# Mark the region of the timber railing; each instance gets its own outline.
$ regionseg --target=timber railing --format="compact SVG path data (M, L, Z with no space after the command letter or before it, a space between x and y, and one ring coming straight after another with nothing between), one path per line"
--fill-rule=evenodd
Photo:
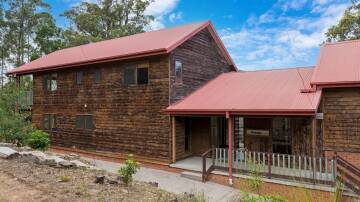
M210 158L210 154L212 158L210 159L214 159L213 156L214 149L212 148L208 150L204 153L203 153L201 157L202 157L202 180L204 183L207 179L207 178L210 174L215 168L214 165L214 161L212 160L210 165L207 169L207 161L209 156Z
M232 154L233 156L233 163L232 163L234 171L243 172L251 172L255 164L258 171L269 178L273 177L291 179L311 182L319 184L332 184L336 176L335 162L334 158L317 157L283 154L250 151L239 149L235 149ZM224 168L228 168L228 148L215 148L215 167L220 169Z
M338 180L339 180L347 187L354 191L355 193L360 194L360 169L355 166L336 154L335 152L335 154L337 175L336 175Z

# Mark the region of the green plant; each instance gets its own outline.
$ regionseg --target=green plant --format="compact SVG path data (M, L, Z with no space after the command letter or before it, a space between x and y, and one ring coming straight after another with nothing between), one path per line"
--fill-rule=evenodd
M45 150L48 148L50 141L49 136L46 132L39 130L37 130L33 132L28 140L28 144L31 148L44 151Z
M287 200L283 197L280 195L260 195L250 194L245 192L241 194L243 195L239 200L239 201L244 202L287 202Z
M72 179L68 176L61 176L60 181L61 182L68 182Z
M118 172L122 178L123 181L127 186L131 184L133 180L133 175L136 174L136 173L139 168L139 163L133 159L133 155L129 153L128 158L125 162L125 166L121 167L118 171Z
M335 202L341 202L342 200L343 185L341 181L339 180L336 181L335 193L332 201Z
M262 164L261 166L261 162L258 162L252 161L249 157L248 161L249 165L248 163L250 170L249 168L250 177L247 181L250 187L254 192L259 193L261 186L263 182L262 176L260 171Z
M207 202L208 200L204 193L203 192L199 192L193 191L190 193L185 193L179 196L178 201L183 202Z

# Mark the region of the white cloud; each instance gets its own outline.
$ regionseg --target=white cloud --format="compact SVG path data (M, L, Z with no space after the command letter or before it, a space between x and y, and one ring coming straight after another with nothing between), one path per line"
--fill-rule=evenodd
M183 16L183 13L182 12L178 12L176 13L171 13L169 16L169 20L172 24L173 23L178 20L181 20Z
M273 68L292 66L299 64L313 65L320 45L325 39L325 33L327 29L338 22L344 11L350 4L344 0L332 0L302 1L289 0L285 2L284 0L279 0L272 8L260 15L256 16L250 16L245 24L239 29L232 29L228 28L220 31L221 37L236 63L238 68L247 70ZM286 14L292 10L300 10L304 14L292 15Z
M154 0L147 8L145 11L145 14L149 15L153 15L155 17L154 21L150 24L149 29L150 30L155 30L160 29L165 27L164 23L165 17L166 16L172 12L176 7L179 2L179 0Z

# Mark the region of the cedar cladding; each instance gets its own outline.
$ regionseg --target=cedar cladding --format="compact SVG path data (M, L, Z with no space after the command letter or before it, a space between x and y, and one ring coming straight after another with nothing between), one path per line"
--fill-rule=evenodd
M170 55L156 56L129 61L105 63L74 68L54 70L58 75L57 80L57 92L46 92L43 88L43 76L52 72L34 73L33 102L33 122L39 129L44 129L42 121L44 114L57 114L57 129L53 131L48 131L51 135L51 144L55 146L67 147L93 151L101 151L119 153L130 153L147 158L155 158L159 160L171 160L171 126L169 116L161 111L175 101L181 99L221 73L230 71L230 68L207 29L205 29L175 49ZM138 62L149 62L149 84L124 86L123 75L123 63ZM78 114L93 114L94 130L80 130L75 128L75 120ZM181 60L183 67L183 84L174 85L174 67L175 59ZM83 76L81 85L76 85L76 74L78 70L83 71ZM101 83L95 83L95 72L96 68L100 68ZM183 153L184 145L177 147L179 153Z
M188 95L192 92L200 87L210 80L216 77L222 73L231 71L229 64L227 62L221 53L210 33L207 29L205 29L181 45L172 52L170 57L171 65L171 76L170 74L171 82L171 93L170 102L173 103L183 98ZM175 61L177 60L181 61L183 68L183 80L182 84L175 84Z
M323 126L323 146L324 150L348 151L353 152L360 152L360 88L337 88L333 89L323 89L323 96L322 100L324 117Z
M38 127L43 129L42 122L43 114L50 113L57 114L57 129L51 132L51 144L56 146L69 147L74 147L80 149L98 151L105 151L137 154L146 157L155 157L163 159L169 159L169 147L168 149L170 129L169 117L160 111L168 106L169 89L168 68L169 70L168 56L159 56L145 59L144 61L149 63L149 83L144 85L135 85L125 86L123 82L123 69L122 62L111 63L88 66L76 69L58 70L58 89L54 92L44 92L43 87L43 73L38 73L34 75L34 90L33 121ZM75 119L77 114L92 114L95 130L79 130L75 129ZM101 80L99 84L95 83L94 73L96 68L101 68ZM83 71L82 84L76 85L76 71Z

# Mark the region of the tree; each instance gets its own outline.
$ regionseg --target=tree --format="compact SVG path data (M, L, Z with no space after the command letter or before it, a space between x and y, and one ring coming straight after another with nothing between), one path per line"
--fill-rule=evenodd
M153 20L153 16L143 14L145 10L152 0L103 0L98 3L83 2L67 11L63 15L70 21L71 25L64 33L65 38L68 46L74 46L102 40L110 39L143 32L146 26Z
M61 44L59 41L60 29L56 27L53 17L49 14L50 10L50 6L41 0L5 0L8 8L5 12L5 18L8 29L7 38L8 42L11 46L11 56L8 61L16 66L21 65L44 54L46 54L59 48L61 48Z
M331 27L326 33L327 41L329 42L340 41L349 40L360 39L360 4L359 0L353 0L351 5L345 12L338 24Z
M3 88L5 81L5 73L7 69L6 66L6 61L9 56L9 44L7 43L6 36L9 31L5 19L4 10L5 12L4 5L4 1L2 0L0 0L1 5L0 10L0 54L1 62L0 60L1 65L0 76L0 87Z

